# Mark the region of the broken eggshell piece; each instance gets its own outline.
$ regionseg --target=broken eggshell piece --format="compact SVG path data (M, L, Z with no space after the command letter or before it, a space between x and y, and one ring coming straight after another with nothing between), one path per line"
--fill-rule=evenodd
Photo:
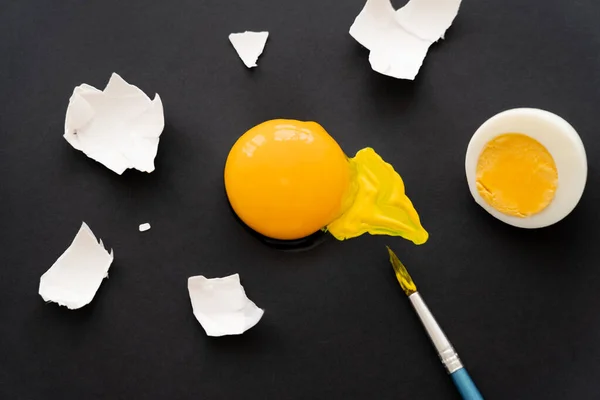
M415 36L432 43L436 42L440 39L444 39L445 32L450 28L458 12L462 0L411 0L404 6L395 12L395 18L398 24L408 32Z
M229 35L229 39L241 60L249 68L257 67L256 63L259 57L262 53L264 49L269 33L265 31L259 32L246 31L242 33L233 33Z
M104 278L108 278L108 271L114 258L113 251L107 252L101 240L99 242L85 221L71 244L52 266L40 277L39 295L47 302L54 302L69 309L78 309L90 303L94 297Z
M457 15L461 0L412 0L402 8L396 11L389 0L368 0L364 7L353 23L349 32L352 37L363 46L370 50L369 61L373 70L381 74L401 79L413 80L417 75L429 48L436 41L443 37Z
M246 295L238 274L234 274L226 277L209 279L203 276L195 276L188 278L188 288L194 315L200 323L208 336L239 335L256 325L263 316L264 311L256 306Z
M117 74L113 73L105 89L101 91L87 84L83 84L75 88L69 102L66 114L64 138L76 149L118 174L122 174L126 169L133 168L145 172L151 172L155 170L154 161L158 148L160 136L164 128L164 115L162 101L157 93L153 101L136 86L129 84Z

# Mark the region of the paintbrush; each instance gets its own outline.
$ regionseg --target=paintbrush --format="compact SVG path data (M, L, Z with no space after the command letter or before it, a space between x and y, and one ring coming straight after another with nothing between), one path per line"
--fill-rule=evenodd
M472 400L483 400L483 398L464 367L458 355L431 313L426 304L420 295L414 282L405 267L391 249L387 247L392 265L397 279L410 301L435 347L442 362L463 399Z

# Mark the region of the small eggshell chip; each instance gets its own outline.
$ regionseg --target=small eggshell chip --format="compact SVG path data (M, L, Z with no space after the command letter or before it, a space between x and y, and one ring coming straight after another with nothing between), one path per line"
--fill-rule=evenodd
M519 108L505 111L494 116L481 125L472 137L467 149L465 163L467 181L472 195L476 202L494 217L512 226L531 229L544 227L557 223L568 215L577 205L583 193L587 177L587 162L585 150L580 137L573 127L561 117L547 111L531 108ZM489 160L481 160L482 154L502 135L514 135L519 136L525 135L546 149L553 160L552 171L544 175L556 177L552 182L552 193L546 196L548 203L539 212L519 216L496 207L480 193L481 185L479 181L478 168ZM511 167L520 160L515 160L511 163L509 158L509 164L504 164L507 171L496 171L496 177L504 175L500 185L516 185L526 189L520 193L521 198L534 195L534 188L524 181L525 174L516 174ZM500 189L490 197L504 195ZM528 162L535 164L538 160L528 160ZM532 171L533 175L540 172ZM501 151L496 148L491 150ZM547 168L547 165L539 168Z
M247 68L257 67L256 63L259 57L262 53L269 35L269 32L265 31L260 32L247 31L239 33L233 33L229 35L229 39L236 52Z

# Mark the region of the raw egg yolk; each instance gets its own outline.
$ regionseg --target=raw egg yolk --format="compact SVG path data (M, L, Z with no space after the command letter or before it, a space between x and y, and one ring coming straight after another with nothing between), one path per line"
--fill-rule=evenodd
M476 172L476 187L481 197L491 206L504 214L524 218L540 212L552 202L557 188L558 180L558 173L553 157L543 145L531 137L517 133L511 133L498 136L486 144L478 160Z
M279 119L264 122L252 128L239 138L232 148L226 162L224 177L227 196L234 211L246 225L263 235L274 239L291 240L306 237L320 230L342 213L351 188L351 170L346 156L335 140L318 123Z

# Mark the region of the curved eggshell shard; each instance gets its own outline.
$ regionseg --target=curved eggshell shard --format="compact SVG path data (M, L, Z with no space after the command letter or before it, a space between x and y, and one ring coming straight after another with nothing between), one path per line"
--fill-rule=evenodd
M405 187L402 179L390 164L385 162L372 148L366 148L359 151L354 158L349 159L353 171L356 190L354 200L347 210L338 218L329 224L326 228L336 239L343 240L359 236L365 233L380 235L399 236L411 241L416 244L422 244L426 242L429 236L427 231L421 225L419 216L412 203L405 193Z

